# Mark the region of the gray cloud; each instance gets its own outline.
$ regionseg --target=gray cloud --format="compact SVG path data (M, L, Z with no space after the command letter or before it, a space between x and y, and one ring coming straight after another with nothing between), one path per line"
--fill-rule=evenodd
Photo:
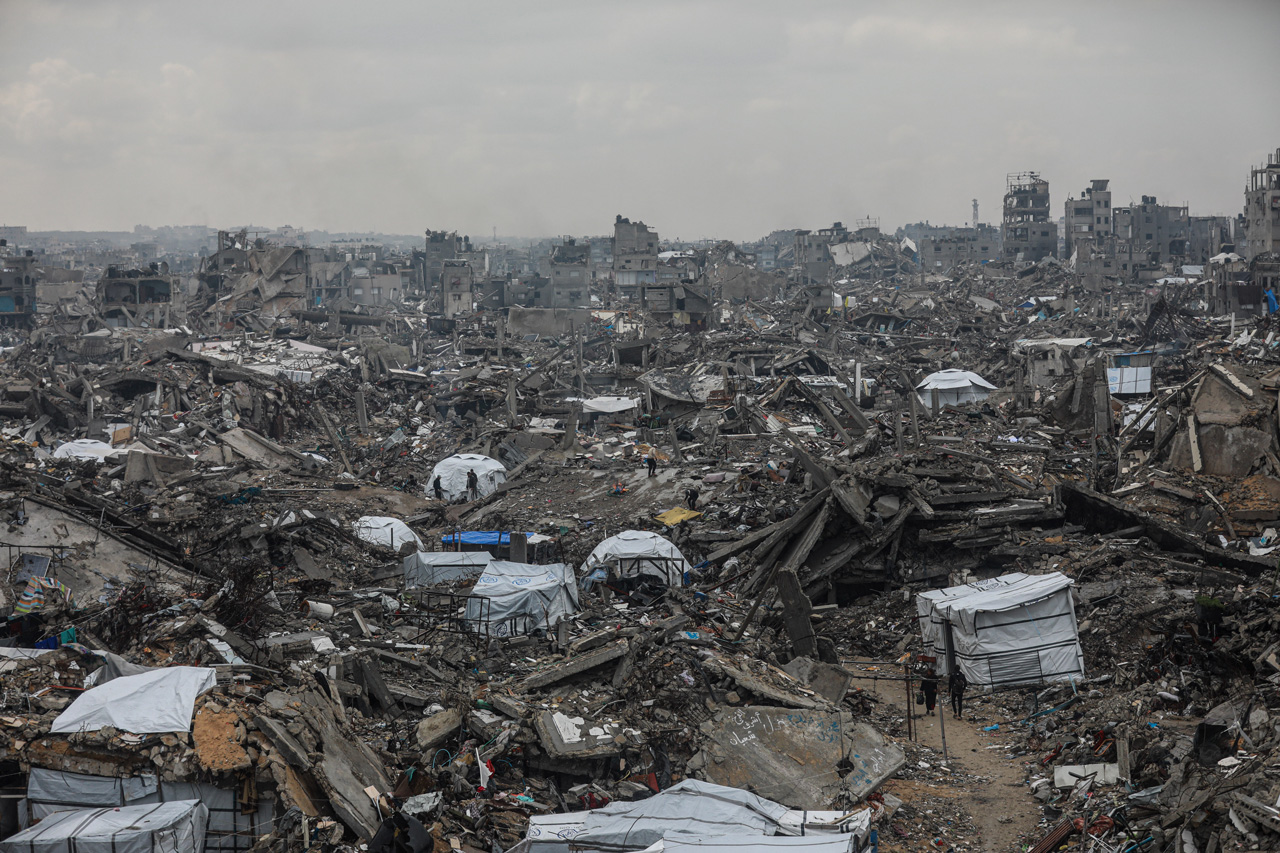
M1280 116L1273 89L1280 72L1280 3L1254 2L1005 3L758 3L754 2L550 3L299 2L191 4L114 0L86 3L6 0L0 42L0 165L7 177L0 219L37 228L129 228L135 223L289 223L312 228L416 232L428 226L507 234L604 233L616 212L645 219L667 236L749 239L777 227L813 227L872 214L888 226L918 219L958 223L969 219L969 199L979 198L985 220L995 220L1006 172L1036 168L1052 183L1055 207L1094 177L1110 177L1119 199L1150 193L1202 213L1236 213L1248 168L1280 145Z

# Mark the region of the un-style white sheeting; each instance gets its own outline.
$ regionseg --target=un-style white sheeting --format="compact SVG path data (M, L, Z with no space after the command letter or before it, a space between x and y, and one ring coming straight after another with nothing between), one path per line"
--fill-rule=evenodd
M89 461L101 462L117 451L111 445L100 441L88 439L79 439L62 444L54 450L52 456L56 458L68 458Z
M1074 581L1058 572L1034 576L1021 573L919 594L916 599L923 641L937 659L939 675L950 674L947 643L948 623L955 662L972 685L990 686L1083 678L1084 668L1070 588Z
M681 586L684 572L690 568L689 563L673 543L656 533L648 531L629 530L620 533L603 541L595 548L581 567L584 575L601 566L615 566L619 577L631 577L639 575L653 575L661 578L669 585Z
M429 552L421 551L405 557L402 564L406 589L433 585L448 581L467 578L479 578L494 558L488 551L460 552Z
M572 401L581 401L583 413L616 413L638 408L640 403L639 398L616 396L601 396L588 399L568 398Z
M215 670L211 668L183 667L168 667L139 674L120 677L86 691L76 698L53 722L50 733L72 733L82 731L97 731L107 725L132 734L183 732L190 728L196 697L215 686Z
M197 800L184 800L167 803L110 808L81 809L51 814L39 823L0 842L0 853L199 853L203 852L209 809Z
M466 621L477 630L486 630L492 635L527 634L537 630L551 630L559 620L578 612L578 597L574 569L564 564L536 565L492 560L476 583L471 595L489 599L488 613L483 612L479 601L469 601L466 608Z
M940 405L962 405L986 399L996 387L974 372L957 369L949 369L930 374L916 386L921 404L931 405L932 391L936 388L939 392Z
M436 476L440 476L445 500L451 503L467 499L467 472L474 469L478 479L478 491L481 498L488 496L500 485L505 482L505 468L498 460L479 454L455 454L440 461L434 468L426 486L426 495L434 496L433 484Z
M870 809L854 815L835 811L796 811L741 789L695 780L685 780L648 799L636 802L615 802L596 810L558 815L534 815L530 819L525 842L529 853L568 853L570 843L576 853L627 853L645 850L656 844L662 849L693 853L690 847L752 848L752 853L848 853L852 840L865 838L869 827ZM834 845L828 848L815 839L823 839Z

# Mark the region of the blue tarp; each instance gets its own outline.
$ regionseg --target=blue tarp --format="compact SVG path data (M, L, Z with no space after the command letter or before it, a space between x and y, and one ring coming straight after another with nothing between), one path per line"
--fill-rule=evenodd
M510 545L510 533L498 531L473 531L460 533L461 544L476 545ZM456 541L453 534L442 536L442 542L446 544L452 544ZM536 534L529 532L527 536L531 537Z

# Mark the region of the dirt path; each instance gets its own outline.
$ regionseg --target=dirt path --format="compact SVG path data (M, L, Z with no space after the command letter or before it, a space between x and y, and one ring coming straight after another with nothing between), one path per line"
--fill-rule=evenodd
M947 696L939 695L938 715L947 714L944 721L937 716L918 718L917 741L942 751L942 731L944 724L949 761L969 773L989 779L987 783L969 791L966 800L969 812L980 829L985 853L1014 853L1023 849L1023 835L1033 830L1040 818L1040 810L1028 792L1023 768L1019 759L1007 757L1006 745L1012 736L996 732L982 732L982 724L952 717L950 708L941 704Z
M1012 757L1014 736L1006 731L983 732L986 723L969 720L970 703L966 701L966 719L957 720L952 715L945 689L939 692L936 715L915 718L917 743L931 747L941 756L945 726L948 768L969 776L951 785L927 785L919 783L894 786L905 801L920 808L921 802L913 803L907 798L913 793L922 799L960 800L982 836L973 840L970 848L988 853L1020 853L1028 836L1038 841L1037 824L1041 817L1040 809L1028 792L1022 760ZM875 684L855 678L854 685L876 691L881 700L881 711L900 715L904 714L905 698L901 682ZM894 842L882 836L882 849L892 848ZM855 662L849 668L856 672L858 668Z

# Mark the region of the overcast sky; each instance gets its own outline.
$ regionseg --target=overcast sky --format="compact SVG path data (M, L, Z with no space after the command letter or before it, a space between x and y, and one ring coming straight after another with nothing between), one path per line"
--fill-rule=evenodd
M284 225L315 229L416 233L428 228L522 236L608 234L615 213L645 220L665 237L755 239L776 228L811 227L874 215L887 230L909 221L965 224L977 197L983 221L997 221L1007 171L1038 170L1050 183L1055 214L1094 177L1110 177L1117 205L1144 194L1191 206L1192 214L1239 213L1249 168L1280 147L1280 0L1004 2L638 2L423 2L88 0L0 0L0 222L38 229L131 229L135 224Z

